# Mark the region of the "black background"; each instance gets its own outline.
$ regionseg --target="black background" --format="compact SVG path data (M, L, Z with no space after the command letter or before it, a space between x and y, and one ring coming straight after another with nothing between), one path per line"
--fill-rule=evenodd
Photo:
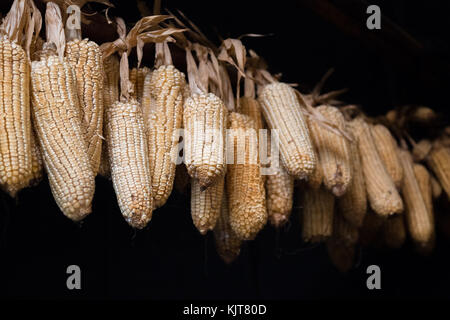
M275 299L358 298L449 298L450 275L449 240L439 234L435 252L427 258L414 252L409 244L399 251L358 249L356 268L346 274L341 274L332 265L323 246L311 247L301 242L297 204L288 227L277 232L268 225L254 241L245 244L237 261L226 266L216 254L212 234L202 237L193 226L189 211L189 197L174 191L168 203L154 212L153 219L145 230L136 232L128 226L120 214L111 182L98 177L92 213L81 225L73 223L59 211L52 197L47 181L34 188L22 191L15 200L1 192L0 212L0 298L83 298L206 299ZM283 72L283 81L299 83L302 91L309 91L330 67L337 69L326 85L325 90L349 88L343 99L360 105L371 115L378 115L395 106L406 104L426 104L447 116L449 73L449 1L372 1L371 4L379 4L383 14L406 30L424 46L418 51L388 40L384 45L369 40L374 36L385 41L382 31L368 31L365 27L366 12L354 4L361 1L330 1L338 6L351 7L361 32L361 36L351 36L321 18L305 5L308 1L169 1L163 1L163 7L181 10L217 43L217 36L236 37L245 33L274 34L268 37L243 40L245 44L264 57L274 73ZM366 267L372 264L380 265L382 273L382 290L375 292L366 289ZM82 290L69 291L66 287L66 267L72 264L79 265L82 271ZM139 17L134 1L112 1L118 7L110 13L123 16L130 23ZM2 12L8 9L8 4L2 3Z

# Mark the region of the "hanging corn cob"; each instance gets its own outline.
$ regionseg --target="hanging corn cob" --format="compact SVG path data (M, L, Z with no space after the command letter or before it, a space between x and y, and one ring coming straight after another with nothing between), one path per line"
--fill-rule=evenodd
M340 212L344 218L354 226L359 227L362 225L367 209L367 198L365 180L357 143L355 138L350 144L350 150L352 162L352 179L346 193L344 195L337 199L337 204Z
M94 42L87 39L81 39L81 32L69 33L78 35L67 39L65 51L65 56L75 72L78 97L80 102L81 112L83 121L84 133L88 148L88 155L90 159L93 172L96 176L100 166L102 147L103 123L104 107L103 96L104 76L102 56L99 46Z
M51 189L57 203L63 213L71 219L76 221L80 220L91 212L91 204L95 187L94 175L88 158L86 142L83 137L82 122L79 103L77 95L74 71L63 56L65 39L62 24L60 10L54 3L50 2L47 5L46 17L47 41L42 51L40 61L33 61L32 66L31 80L32 86L32 117L41 148L45 166L49 179Z
M335 132L332 132L322 126L316 121L310 120L311 135L320 160L320 164L323 174L323 182L326 188L332 192L335 196L340 197L346 192L352 178L352 163L349 142L346 137L337 135ZM347 127L346 122L342 114L337 108L323 105L315 109L327 120L343 131L347 132Z
M433 145L432 149L426 158L426 162L429 167L433 171L445 192L446 192L448 200L450 197L450 147L446 147L438 142Z
M412 239L419 246L426 246L433 237L433 224L430 218L431 216L428 211L427 206L414 172L412 157L408 151L404 150L399 150L399 155L401 163L403 167L404 176L403 183L402 192L405 203L406 211L406 218L408 229Z
M377 151L369 125L361 118L356 118L350 122L351 128L357 140L359 152L361 158L361 162L365 179L367 194L371 208L379 215L385 216L403 212L403 202L396 188L392 179L388 173Z
M0 185L10 196L15 197L18 191L29 185L32 175L32 161L30 113L30 77L29 48L25 51L20 44L23 40L24 28L30 16L30 6L27 1L15 0L8 14L3 20L0 30L0 109L1 113L0 120Z
M208 81L201 83L200 78L196 79L198 71L190 49L186 49L186 57L188 65L189 83L191 87L191 94L185 101L183 115L185 145L184 146L184 154L185 162L189 175L193 178L198 179L201 187L206 188L224 175L226 169L225 156L225 140L226 118L227 115L226 108L222 100L216 95L212 93L207 93Z
M393 181L398 190L400 189L402 182L403 174L403 170L399 160L397 151L398 147L396 142L391 134L388 129L384 126L380 124L375 125L371 126L371 131L376 148L381 159L386 169Z
M313 148L306 122L302 112L302 108L294 90L288 84L277 82L273 82L265 86L262 90L259 99L265 119L270 129L278 129L278 133L280 142L280 150L282 162L288 173L298 179L307 179L309 175L313 172L316 162Z
M432 188L432 193L433 199L437 199L441 196L442 192L442 188L440 184L437 180L433 175L430 175L430 180Z
M116 102L106 110L106 137L113 184L122 214L127 222L133 227L141 229L151 220L153 208L153 200L150 169L148 154L148 148L143 116L140 103L130 97L131 87L129 80L128 53L131 48L136 46L138 38L142 40L142 44L149 41L164 41L170 34L170 29L164 36L160 35L161 29L149 31L145 30L156 27L158 23L165 20L168 16L151 16L140 19L125 37L126 30L124 20L117 18L119 39L103 47L105 57L119 50L122 56L120 63L120 71L121 95L120 100ZM142 46L137 46L138 58L142 56Z
M119 60L117 55L113 54L103 59L104 82L103 89L104 118L103 131L103 137L106 136L106 110L110 108L114 102L119 101L119 83L120 79ZM101 158L98 173L102 176L108 178L110 177L110 166L108 156L107 143L103 141L102 146ZM103 53L102 45L100 48Z
M31 172L32 176L29 186L36 186L42 180L43 176L43 172L44 168L42 155L39 147L38 138L34 128L32 128L31 137L31 156L32 168Z
M151 74L150 68L146 67L138 67L130 70L130 81L133 86L133 92L131 93L131 97L135 99L142 104L142 100L144 95L144 86L145 78Z
M309 188L303 191L303 195L302 232L302 237L305 242L323 242L331 236L333 231L333 222L335 198L332 193L327 190L327 189L323 186L316 190Z
M152 185L155 207L158 208L165 204L172 190L175 176L176 166L176 160L178 155L178 151L177 147L179 135L179 130L182 126L184 95L186 83L184 74L179 71L173 66L167 42L156 44L156 59L155 70L147 76L143 90L146 96L142 101L142 108L150 113L145 117L147 132L149 151L150 170L152 178Z
M228 205L228 201L225 191L222 198L220 214L216 225L214 229L214 235L216 247L218 253L221 258L228 264L234 261L240 253L240 249L242 241L235 233L231 227L230 222L229 212Z
M229 117L231 141L231 145L228 145L228 151L233 151L233 157L227 167L227 192L229 199L230 221L231 226L237 236L244 240L250 240L254 239L256 235L264 226L267 220L267 215L264 183L260 172L261 168L259 160L258 149L258 141L256 136L255 123L248 117L238 113L232 112Z

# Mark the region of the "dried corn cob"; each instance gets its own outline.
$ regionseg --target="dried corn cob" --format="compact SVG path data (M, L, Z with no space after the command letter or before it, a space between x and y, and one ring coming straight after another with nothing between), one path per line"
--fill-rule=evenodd
M319 189L322 184L324 178L323 173L321 162L319 154L315 145L314 146L314 152L316 160L316 165L313 171L309 177L308 180L308 186L314 189Z
M153 207L153 202L151 186L151 177L149 167L147 140L145 133L143 117L139 103L133 99L126 102L116 102L111 107L106 110L106 137L111 168L111 173L113 184L121 211L127 222L133 227L140 229L144 228L151 219Z
M10 40L7 35L0 37L0 107L1 111L0 124L0 186L14 198L18 191L27 186L32 178L30 107L30 65L26 54L22 47L15 42Z
M438 144L433 147L433 148L426 159L428 165L436 176L447 195L450 200L450 147L445 147Z
M152 178L152 189L154 200L154 204L156 208L160 207L165 204L172 190L175 175L176 165L175 161L178 154L177 146L179 135L178 129L182 127L183 107L183 92L186 84L184 74L179 71L172 65L163 65L151 73L151 79L148 84L148 88L144 86L144 92L149 91L155 103L148 107L151 111L146 123L149 151L150 170ZM148 99L143 99L144 104ZM143 105L143 109L148 108Z
M322 242L332 235L333 227L334 206L335 198L323 185L322 187L316 190L312 189L306 189L303 196L302 235L303 240L307 242Z
M383 225L383 234L384 242L389 248L398 249L402 247L406 239L406 231L404 221L404 215L393 215L386 220Z
M207 94L194 94L185 100L183 116L185 145L184 151L185 163L190 176L199 180L200 185L205 188L212 184L215 180L224 175L226 166L225 159L225 134L227 111L222 101L215 95L211 93Z
M228 205L228 201L225 191L221 202L221 207L220 214L214 229L214 235L216 246L217 251L220 257L228 264L235 260L239 254L242 241L234 232L230 225L230 221Z
M147 75L151 73L150 69L146 67L141 67L143 68L134 68L130 70L130 75L129 73L130 81L133 85L134 90L131 96L135 98L138 102L142 102L143 97L144 93L144 82Z
M104 79L102 55L98 45L94 41L74 39L66 44L66 50L65 55L75 72L76 76L76 82L81 108L81 113L85 130L85 138L87 142L89 156L94 174L96 175L99 169L102 149L103 119L104 110L103 99L103 93Z
M340 243L335 241L334 239L330 239L327 243L327 251L331 261L336 268L341 272L347 272L353 267L355 258L355 245L348 246L344 246Z
M387 128L380 124L371 126L371 130L374 142L379 155L386 169L393 181L398 190L401 187L403 175L403 170L400 164L397 151L398 147L396 142L391 134Z
M39 146L38 139L35 131L32 127L31 142L31 150L32 172L32 178L30 181L30 186L36 186L42 180L43 176L43 161L41 152Z
M414 242L420 246L425 245L433 238L433 225L423 196L418 182L414 173L412 157L408 151L404 150L399 150L399 154L404 173L402 192L406 208L406 219L410 235Z
M287 173L281 166L278 171L271 175L267 175L265 185L266 185L267 201L267 208L269 220L274 227L279 227L286 223L292 210L294 185L294 178Z
M115 55L111 55L104 59L103 60L104 82L103 90L104 116L103 133L103 137L106 136L106 110L112 106L114 102L119 100L119 80L120 76L119 67L119 58ZM110 166L109 161L106 140L102 144L101 159L99 169L99 174L104 177L110 177Z
M272 83L264 87L259 97L259 101L261 105L264 116L270 129L278 129L280 144L281 159L284 165L289 174L299 179L306 179L313 171L316 164L313 148L305 119L302 113L302 108L296 95L294 90L288 85L284 83Z
M442 192L442 188L440 184L437 180L433 175L430 175L430 179L432 188L432 193L433 199L437 199L441 196Z
M199 232L204 236L209 230L213 230L220 214L222 197L224 190L224 177L220 177L215 183L204 190L196 179L191 179L191 214L194 224Z
M310 120L311 136L317 151L320 160L320 164L323 174L323 182L326 188L330 190L335 196L339 197L346 193L352 177L351 155L349 142L346 138L326 129L314 120ZM316 108L319 113L341 130L347 132L346 122L341 112L337 108L323 105Z
M248 97L240 97L239 100L238 112L248 116L252 119L255 123L256 128L258 131L264 127L263 122L262 114L261 111L261 107L259 103L256 99Z
M353 172L352 180L345 194L337 199L339 211L345 219L358 228L362 225L367 209L367 197L363 169L358 149L357 140L350 143Z
M364 174L367 193L370 205L377 214L384 216L402 212L403 210L403 202L396 188L392 179L388 173L376 149L373 137L369 125L361 118L357 118L350 122L351 127L358 142L358 147Z
M432 189L430 175L427 169L423 165L419 164L414 164L413 167L414 173L427 209L427 211L432 230L432 238L429 242L429 244L424 245L425 249L424 253L429 250L431 250L434 246L435 233L434 220L433 202L432 197Z
M261 168L258 153L258 141L256 136L255 123L247 116L238 113L232 112L229 117L229 123L230 133L234 135L228 148L233 150L233 158L231 163L227 165L227 193L229 198L230 224L237 236L244 240L250 240L254 239L256 235L264 226L267 220L267 215L264 183L260 171ZM238 160L242 154L242 161Z
M73 220L78 221L91 212L91 204L94 193L95 185L94 175L88 158L86 141L83 136L79 102L77 96L75 74L69 63L65 59L58 57L52 43L46 43L42 52L40 61L33 61L32 66L31 78L32 86L32 110L34 126L41 146L45 167L47 171L52 192L59 207L66 216Z

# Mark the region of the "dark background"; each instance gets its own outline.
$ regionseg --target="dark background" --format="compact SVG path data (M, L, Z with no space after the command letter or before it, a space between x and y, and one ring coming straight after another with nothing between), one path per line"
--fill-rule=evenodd
M393 251L358 248L356 268L346 274L339 273L329 261L324 246L311 247L301 242L297 204L288 227L277 232L269 225L259 234L256 240L245 244L237 261L226 266L216 254L212 234L202 237L193 226L188 206L189 197L174 191L167 204L154 212L153 219L145 230L136 232L128 226L120 214L111 182L98 177L92 213L81 225L73 223L58 210L46 180L36 187L22 191L15 200L1 192L0 218L0 298L54 298L242 299L381 298L449 298L450 242L443 234L438 233L437 247L430 257L419 256L408 243L402 250ZM360 104L369 115L379 115L396 106L407 104L425 104L447 116L450 61L448 1L371 1L379 6L388 20L382 20L382 30L369 31L365 28L367 3L359 1L276 1L272 2L250 1L166 1L161 6L181 10L218 44L218 37L236 37L245 33L274 34L265 38L245 39L244 43L266 59L273 73L282 72L284 81L299 83L301 90L308 92L331 66L336 70L325 86L325 90L350 88L343 98L347 102ZM133 1L111 1L117 6L110 14L123 16L127 22L135 22L140 17ZM366 289L366 267L372 264L380 265L382 273L382 290L375 292ZM69 291L66 287L66 267L72 264L80 265L82 272L82 290ZM388 26L390 20L409 33L420 44L389 34ZM339 27L332 20L338 16L326 5L330 3L350 17ZM5 14L11 1L1 3L1 12ZM317 12L327 10L323 17Z

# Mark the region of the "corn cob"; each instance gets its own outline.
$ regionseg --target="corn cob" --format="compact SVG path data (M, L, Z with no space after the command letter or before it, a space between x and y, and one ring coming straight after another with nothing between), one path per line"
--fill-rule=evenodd
M403 170L400 164L397 151L398 147L396 142L391 134L387 128L380 124L371 126L371 130L374 142L379 155L386 169L393 181L398 190L401 187L403 175Z
M229 127L234 135L228 148L233 150L233 158L231 163L227 165L227 193L229 198L230 224L237 236L244 240L252 240L267 222L266 197L263 179L260 173L261 168L258 153L258 141L256 137L255 124L249 117L238 113L232 112L229 117ZM239 159L239 155L243 155L243 163Z
M184 151L185 163L190 176L199 180L200 185L205 189L225 173L226 168L225 157L225 135L227 111L222 101L215 95L211 93L207 94L194 94L185 100L183 116L185 146Z
M355 258L355 245L348 246L344 246L340 243L334 240L335 239L330 239L327 243L327 251L330 259L334 266L341 272L347 272L353 267Z
M222 197L224 190L224 177L220 177L215 183L204 190L200 185L197 179L191 179L191 215L195 226L200 233L204 236L209 230L213 230L220 214Z
M392 179L388 173L376 149L373 137L369 126L362 118L357 118L350 122L350 123L358 143L358 147L365 179L367 194L371 208L379 215L384 216L402 212L403 210L403 203Z
M242 241L234 232L230 224L230 220L228 206L228 200L224 191L223 196L221 203L221 207L220 214L213 232L215 240L216 246L217 251L220 257L228 264L235 260L239 254Z
M432 250L434 246L435 235L434 218L433 204L432 195L432 189L430 175L427 169L423 165L419 164L414 164L413 167L414 173L420 189L427 211L432 230L431 238L428 244L423 244L424 249L421 253L427 253L427 251Z
M150 69L146 67L141 67L143 68L135 68L131 69L129 74L130 80L130 81L133 85L134 90L131 96L135 98L138 102L142 102L143 97L144 93L144 83L145 79L148 74L151 74Z
M442 188L440 184L437 180L433 175L430 175L430 180L432 188L432 193L433 199L437 199L441 196L442 192Z
M106 110L111 107L114 102L119 100L119 80L120 76L119 67L119 60L116 55L111 55L104 59L103 60L104 81L103 90L104 116L103 133L103 137L107 136L106 135ZM107 144L105 141L102 145L101 159L99 169L99 174L104 177L110 177L110 167L107 148Z
M403 167L404 175L402 191L406 209L406 219L410 235L414 242L420 246L425 245L433 238L433 226L428 211L427 206L414 172L412 157L408 151L404 150L399 150L400 159Z
M103 100L103 93L104 79L102 55L98 45L94 41L74 39L66 44L66 50L65 55L75 72L76 76L76 82L81 108L81 113L85 130L85 138L87 142L89 156L94 174L98 173L101 159L104 109Z
M111 107L106 110L106 137L111 168L111 174L114 188L117 196L120 209L125 219L133 228L143 229L152 218L153 202L151 186L151 178L149 166L147 140L145 133L143 117L139 103L133 99L126 102L116 102Z
M335 196L339 197L346 193L352 177L351 155L349 142L346 138L328 130L323 127L315 121L310 120L311 136L320 159L320 164L323 174L323 182L326 188L330 190ZM337 108L323 105L316 108L319 113L341 130L347 132L346 122L342 114Z
M383 234L384 242L389 248L398 249L403 246L406 239L406 231L404 221L404 215L395 215L388 217L383 226Z
M332 236L333 228L334 204L335 198L331 192L330 192L323 186L317 190L311 189L305 189L303 199L302 232L302 237L305 242L322 242Z
M271 175L267 175L265 184L266 186L267 200L267 208L269 220L274 227L279 227L286 223L292 210L293 202L294 178L291 176L280 166L278 171Z
M316 160L316 165L313 171L309 177L308 180L308 186L314 189L319 189L322 184L324 178L323 173L320 156L315 145L314 146L314 152Z
M359 153L357 142L353 140L350 144L353 171L352 176L352 180L345 194L336 200L339 210L343 217L353 225L359 228L362 224L367 210L367 198L366 189L363 170Z
M183 94L185 83L186 85L184 74L179 71L172 65L163 65L151 73L151 79L149 83L149 88L144 88L145 93L148 89L155 102L149 109L151 109L146 125L148 141L150 170L152 178L152 189L154 200L154 204L156 208L160 207L165 204L172 190L175 175L176 165L175 159L178 155L178 151L176 147L178 143L178 129L182 127L183 107ZM143 99L143 104L146 100L147 99Z
M424 160L430 152L433 146L431 142L430 141L426 139L422 139L416 144L415 144L412 152L414 161L418 162Z
M10 41L7 36L0 37L0 109L1 113L0 120L0 186L14 198L18 191L27 186L32 178L30 107L30 66L25 51L14 41Z
M39 146L38 139L35 131L32 127L31 142L31 150L32 172L32 178L30 181L30 186L36 186L42 180L43 176L43 161L41 152Z
M261 107L259 103L256 99L248 97L240 97L239 100L238 112L248 116L251 119L255 122L255 126L258 131L264 127L263 122L262 114L261 111Z
M437 178L447 195L447 198L450 199L450 147L446 147L438 145L433 147L426 160L427 164L435 174Z
M79 103L76 89L75 74L69 63L63 58L58 57L52 43L46 43L42 52L40 61L33 61L32 66L31 78L32 86L32 112L34 125L39 141L53 196L62 212L71 219L76 221L80 220L91 212L91 204L94 193L95 185L94 176L87 153L87 146L83 134Z
M313 172L316 162L308 128L306 121L302 112L302 108L296 95L294 90L289 85L282 83L272 83L264 87L259 97L259 99L265 119L270 129L278 129L280 144L281 159L287 172L291 175L299 179L305 179Z

